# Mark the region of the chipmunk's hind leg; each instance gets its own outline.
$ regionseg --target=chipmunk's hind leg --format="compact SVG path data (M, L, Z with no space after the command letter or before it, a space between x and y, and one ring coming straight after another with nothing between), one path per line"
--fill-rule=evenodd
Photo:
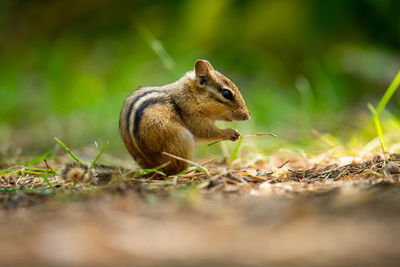
M171 133L168 137L171 142L167 142L168 144L164 148L162 152L160 157L161 162L171 162L164 168L164 172L168 175L178 173L188 168L189 164L186 162L172 157L164 154L162 154L163 151L173 155L184 159L191 160L193 156L194 148L195 144L193 135L186 128L180 127L180 129L174 134Z
M135 143L141 152L143 152L142 163L138 161L142 168L154 168L166 163L171 162L162 170L168 174L175 174L187 168L188 164L182 160L178 160L162 154L163 151L185 159L191 159L194 149L195 144L193 135L182 123L179 113L167 98L159 97L161 98L153 98L140 104L135 113L133 128L133 133L135 136Z
M185 161L175 159L162 153L165 152L186 159L190 160L193 155L195 143L193 135L188 130L178 123L169 121L167 124L159 123L152 125L147 125L146 130L147 133L152 132L152 134L148 134L146 135L144 131L139 134L144 137L139 142L141 149L146 155L146 162L142 162L145 164L139 164L144 168L154 168L166 163L169 162L169 164L161 170L168 175L179 173L188 167L188 163L184 162Z

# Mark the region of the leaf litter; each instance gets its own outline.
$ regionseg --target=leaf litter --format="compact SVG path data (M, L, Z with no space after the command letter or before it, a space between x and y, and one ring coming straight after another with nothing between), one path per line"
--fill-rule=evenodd
M246 194L257 195L267 193L269 188L285 188L286 193L297 192L301 187L301 191L313 192L313 190L319 191L324 188L328 190L343 184L355 184L398 183L400 175L400 154L391 154L387 160L378 155L362 162L354 162L340 166L336 163L321 166L317 164L310 168L291 168L291 160L286 160L277 166L268 169L258 168L230 168L222 162L218 163L211 161L200 164L189 161L194 166L179 174L167 177L156 169L147 170L113 167L102 164L98 165L110 171L109 175L111 182L99 187L86 176L79 180L66 180L61 175L61 164L57 165L58 169L51 169L42 163L36 164L36 168L27 167L19 165L11 166L1 172L0 190L4 192L28 192L32 195L50 191L75 190L90 190L94 188L104 191L113 190L115 184L128 183L145 187L150 191L157 187L157 192L162 191L166 193L182 188L189 185L195 187L202 193L212 192ZM171 157L179 158L173 155L167 154ZM76 163L68 165L82 165Z
M331 263L360 265L381 262L397 262L399 253L397 233L393 231L400 222L396 214L400 206L400 155L394 154L384 157L372 154L365 158L336 159L318 160L286 155L271 155L269 161L258 160L249 164L227 166L226 161L219 162L214 160L193 166L178 175L166 177L157 170L144 170L125 167L117 168L109 184L94 185L89 181L64 180L61 176L64 158L55 158L49 167L44 161L28 167L21 165L6 166L0 174L0 235L3 239L0 249L4 264L11 263L65 264L113 264L117 261L123 264L136 263L163 265L167 266L191 263L200 265L239 264L263 265L268 263L312 266ZM19 235L18 232L30 234ZM13 253L5 253L13 249Z

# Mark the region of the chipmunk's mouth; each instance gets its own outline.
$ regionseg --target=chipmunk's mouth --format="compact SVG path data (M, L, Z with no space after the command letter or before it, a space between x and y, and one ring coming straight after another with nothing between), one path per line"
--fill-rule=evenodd
M223 118L224 121L232 122L234 120L224 117Z
M221 115L217 115L216 117L215 115L213 119L216 120L231 122L234 120L232 119Z

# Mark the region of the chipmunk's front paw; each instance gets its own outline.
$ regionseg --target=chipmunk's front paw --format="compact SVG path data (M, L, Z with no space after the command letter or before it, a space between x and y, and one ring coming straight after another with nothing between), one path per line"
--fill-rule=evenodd
M236 129L228 128L230 129L226 129L227 134L226 135L226 139L228 140L235 141L240 138L240 134Z

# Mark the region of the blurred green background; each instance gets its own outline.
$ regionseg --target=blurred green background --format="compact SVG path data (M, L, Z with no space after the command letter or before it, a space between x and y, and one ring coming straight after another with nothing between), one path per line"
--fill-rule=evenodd
M400 68L400 1L390 0L319 1L315 0L237 1L230 0L210 1L142 1L80 0L41 1L1 0L0 8L0 148L3 155L19 149L22 154L34 154L48 150L56 144L52 137L57 136L72 148L110 141L109 153L123 157L128 157L118 132L118 119L122 102L131 91L141 85L161 85L172 82L192 68L196 59L201 58L209 60L215 68L230 77L241 89L252 115L251 121L231 124L245 134L268 131L278 134L279 138L257 137L257 147L267 152L284 147L299 147L307 151L329 148L329 142L359 146L364 145L376 137L375 129L370 123L370 113L366 106L369 101L375 106ZM387 138L397 138L400 109L400 96L397 92L393 97L383 115L385 132L397 132ZM328 142L319 142L311 129L316 129ZM209 148L202 146L200 152L218 152L220 147Z

